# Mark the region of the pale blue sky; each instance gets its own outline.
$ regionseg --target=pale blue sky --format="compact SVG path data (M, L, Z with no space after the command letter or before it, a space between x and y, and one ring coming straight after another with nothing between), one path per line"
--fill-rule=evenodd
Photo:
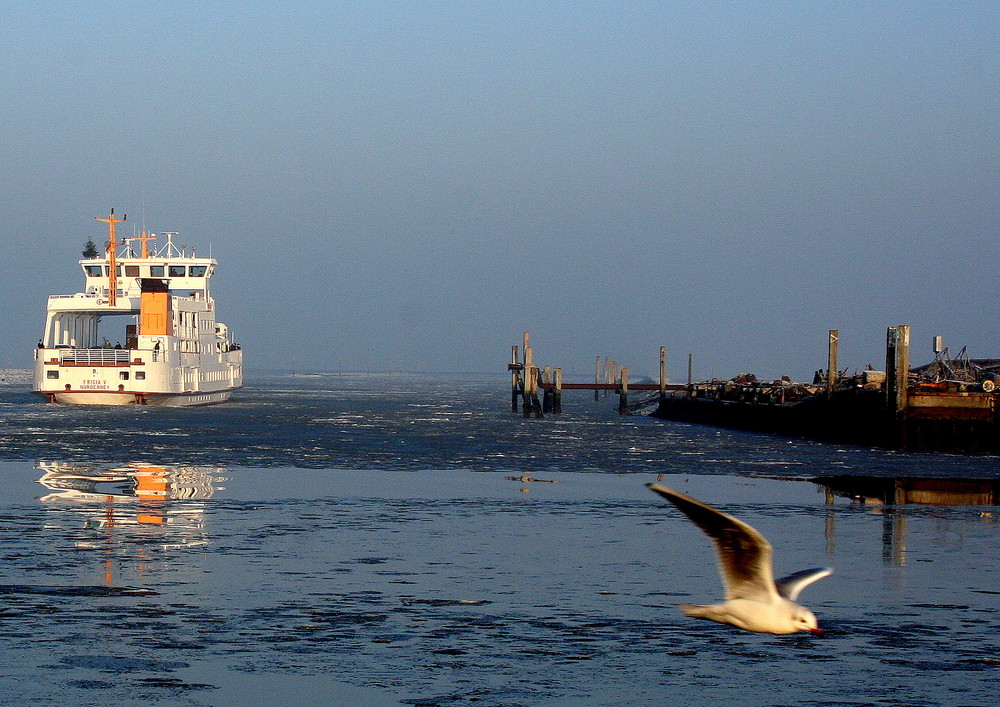
M9 265L1 302L0 366L27 366L42 325L46 295L77 291L83 282L75 262L86 238L104 239L98 217L113 208L156 231L171 231L221 260L215 283L219 313L245 346L248 368L315 368L503 371L512 344L529 328L540 361L589 375L595 355L611 355L638 373L655 373L659 345L668 346L668 370L682 378L691 351L697 377L754 373L805 377L825 364L826 330L840 328L843 365L881 364L886 325L911 323L917 361L930 356L930 338L940 333L954 352L967 343L975 356L1000 356L996 322L1000 108L1000 7L996 3L804 2L298 2L7 2L0 10L0 189L2 257Z

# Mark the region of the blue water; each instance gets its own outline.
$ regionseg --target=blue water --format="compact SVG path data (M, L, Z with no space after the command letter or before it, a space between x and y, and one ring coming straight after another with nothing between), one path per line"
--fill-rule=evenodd
M89 704L658 705L667 703L993 705L1000 684L1000 574L996 569L999 509L992 506L886 506L830 497L812 478L843 475L998 479L998 459L906 454L836 446L616 415L617 398L567 393L563 415L538 420L512 415L506 381L395 376L257 377L226 406L192 409L62 407L40 404L18 385L0 389L0 702ZM657 478L746 519L773 541L778 574L814 566L833 565L836 574L808 588L801 598L818 616L827 636L766 636L684 617L674 604L717 600L721 589L708 539L643 487ZM136 473L171 482L171 494L137 493Z

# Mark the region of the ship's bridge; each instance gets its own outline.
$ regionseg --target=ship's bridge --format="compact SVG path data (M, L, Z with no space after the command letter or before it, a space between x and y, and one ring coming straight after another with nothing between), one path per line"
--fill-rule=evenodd
M143 231L141 235L125 239L120 243L114 241L114 232L112 228L111 238L114 245L106 256L79 260L86 279L85 294L99 297L108 295L110 286L115 286L117 296L138 297L142 279L156 279L164 281L171 292L187 294L198 293L205 298L209 298L209 281L217 264L213 258L200 258L195 256L193 247L189 255L186 243L178 248L173 241L174 232L162 233L167 241L158 249L152 249L149 244L157 240L157 234ZM113 210L110 219L114 220Z
M165 281L169 290L184 293L201 292L207 295L209 288L209 281L217 264L216 260L209 258L159 258L151 257L146 259L138 258L126 258L118 260L115 267L115 277L118 289L124 297L139 296L141 279L157 279ZM109 285L110 266L105 258L79 260L86 278L85 294L105 295Z

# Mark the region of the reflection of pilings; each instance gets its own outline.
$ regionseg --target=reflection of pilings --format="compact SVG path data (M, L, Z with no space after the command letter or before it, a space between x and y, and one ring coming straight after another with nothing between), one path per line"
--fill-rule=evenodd
M836 549L835 536L835 511L834 507L836 496L829 487L824 487L826 508L824 533L826 542L826 554L831 555L835 554Z
M842 496L864 504L893 505L919 504L926 505L1000 505L1000 479L961 479L901 478L893 479L870 477L838 476L812 480L825 488L828 495Z
M883 520L882 545L882 557L884 563L902 567L906 566L906 546L905 542L906 528L906 519L902 513L892 510L888 510L884 513Z

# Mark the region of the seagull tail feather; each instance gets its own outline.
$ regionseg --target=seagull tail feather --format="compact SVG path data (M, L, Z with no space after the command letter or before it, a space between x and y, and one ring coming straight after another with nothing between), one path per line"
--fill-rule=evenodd
M709 618L709 615L713 607L705 605L695 605L684 603L677 606L686 616L701 618Z

